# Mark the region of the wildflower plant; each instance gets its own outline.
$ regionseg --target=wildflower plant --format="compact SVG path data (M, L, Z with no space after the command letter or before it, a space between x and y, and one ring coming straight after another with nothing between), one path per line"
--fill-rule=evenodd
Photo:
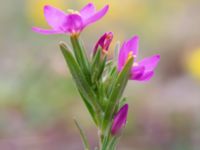
M89 3L79 11L70 10L66 13L49 5L44 6L44 13L47 23L50 25L51 29L43 29L36 27L32 27L33 31L43 34L65 34L69 35L72 47L72 48L61 41L59 45L66 62L74 80L79 93L93 120L98 130L99 141L98 150L115 150L117 145L118 140L126 123L128 111L128 106L126 99L123 95L124 90L127 84L128 80L147 81L151 79L154 74L154 71L160 59L160 55L155 55L145 58L140 61L137 61L139 45L139 36L134 36L130 39L124 42L119 50L118 62L115 62L114 59L108 59L108 53L113 37L113 32L107 32L100 37L93 49L91 57L87 57L85 48L80 40L80 34L86 27L102 18L107 12L109 8L108 4L101 9L102 10L97 11L92 3ZM83 142L85 150L90 150L89 143L81 127L77 121L75 122L80 132Z

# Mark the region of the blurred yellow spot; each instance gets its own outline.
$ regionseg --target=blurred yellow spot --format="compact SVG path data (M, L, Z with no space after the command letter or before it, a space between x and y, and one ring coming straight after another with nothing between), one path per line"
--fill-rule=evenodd
M41 25L47 25L47 24L44 17L43 9L44 5L51 5L60 9L64 9L64 0L27 0L26 2L27 14L28 18L34 23L34 25L40 26Z
M193 76L198 78L199 80L200 78L200 48L194 51L190 54L189 55L186 64L187 62L187 68L188 70Z

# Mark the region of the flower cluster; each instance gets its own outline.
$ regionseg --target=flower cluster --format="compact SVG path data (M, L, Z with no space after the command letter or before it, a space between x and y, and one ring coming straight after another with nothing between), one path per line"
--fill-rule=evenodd
M82 44L79 40L79 36L85 27L99 20L107 13L109 6L107 5L97 12L93 3L89 3L79 11L70 10L66 13L58 9L48 5L44 6L44 14L47 22L52 29L43 29L36 27L32 27L33 31L43 34L69 34L73 50L74 51L70 51L68 46L63 43L59 45L76 84L79 92L93 120L99 129L100 139L100 149L114 149L116 145L117 139L126 123L128 111L128 104L125 104L123 96L123 92L127 84L128 80L147 81L153 77L155 68L156 68L160 59L160 55L157 54L138 61L139 37L135 36L124 42L119 50L118 59L117 63L111 60L107 61L107 56L113 37L113 32L107 32L100 37L93 50L93 54L91 59L89 59ZM83 141L86 149L89 149L86 139L81 130L81 134L83 137Z

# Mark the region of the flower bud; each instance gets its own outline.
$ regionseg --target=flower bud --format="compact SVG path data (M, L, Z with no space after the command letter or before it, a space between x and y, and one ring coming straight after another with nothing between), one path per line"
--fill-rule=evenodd
M112 125L111 132L112 135L116 135L120 133L122 129L126 124L126 122L128 111L128 104L125 104L117 113L114 117L114 120Z
M112 32L108 32L106 33L102 36L100 38L96 44L94 48L94 55L100 46L102 48L102 52L105 53L107 53L108 50L113 38L113 33Z

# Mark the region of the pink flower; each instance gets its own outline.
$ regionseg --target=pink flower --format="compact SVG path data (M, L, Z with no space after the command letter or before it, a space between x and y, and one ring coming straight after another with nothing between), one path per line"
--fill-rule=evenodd
M66 13L60 10L49 5L44 6L44 15L49 26L51 26L51 29L42 29L37 27L33 27L32 30L41 34L47 34L45 35L52 34L64 34L77 35L87 26L97 21L103 17L107 12L109 8L109 6L107 5L99 11L96 11L95 7L93 3L90 3L88 4L80 10L80 12L72 10L69 10L69 13Z
M138 36L134 36L129 40L124 42L120 50L118 60L118 71L121 71L129 58L132 57L134 57L134 62L131 71L130 78L131 80L146 81L151 79L154 74L154 70L156 67L160 59L160 55L154 55L150 57L145 58L140 61L137 61L139 45L139 38Z
M94 52L95 54L99 47L103 48L102 49L103 53L107 53L108 50L113 38L113 33L112 32L108 32L106 33L102 36L100 38L96 44L94 50Z
M128 104L125 104L117 113L114 118L114 119L111 130L112 135L116 135L120 133L122 129L126 124L127 117L128 111Z

